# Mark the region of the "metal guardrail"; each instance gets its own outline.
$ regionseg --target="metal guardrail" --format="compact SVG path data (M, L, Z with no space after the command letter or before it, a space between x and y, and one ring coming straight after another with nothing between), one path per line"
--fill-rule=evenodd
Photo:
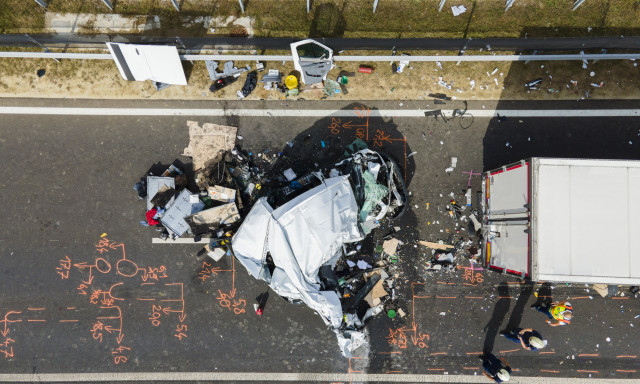
M445 56L333 56L336 62L395 62L399 61L422 62L503 62L526 61L571 61L594 60L633 60L640 59L640 54L623 53L625 54L573 54L551 55L475 55L459 56L455 55ZM111 54L72 53L54 52L0 52L0 58L60 59L108 60L112 59ZM197 55L180 55L180 59L189 61L210 60L263 61L293 61L292 56L288 55L207 55L203 54Z

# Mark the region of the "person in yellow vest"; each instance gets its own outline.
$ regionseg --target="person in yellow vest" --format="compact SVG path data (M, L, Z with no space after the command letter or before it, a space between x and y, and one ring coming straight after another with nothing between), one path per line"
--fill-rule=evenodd
M566 301L560 302L555 302L548 305L544 305L534 306L533 308L542 313L546 314L549 318L546 322L552 326L561 326L570 324L572 317L572 307L570 303Z

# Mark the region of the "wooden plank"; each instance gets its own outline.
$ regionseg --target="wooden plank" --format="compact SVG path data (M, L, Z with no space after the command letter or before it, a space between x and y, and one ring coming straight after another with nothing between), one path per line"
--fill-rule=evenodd
M424 241L419 241L420 244L429 248L431 248L441 250L447 250L452 249L455 247L453 245L441 244L432 242Z

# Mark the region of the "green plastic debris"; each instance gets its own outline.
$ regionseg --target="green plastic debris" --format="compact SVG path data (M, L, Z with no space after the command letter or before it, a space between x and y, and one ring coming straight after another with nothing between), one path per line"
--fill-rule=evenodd
M341 92L339 84L335 81L328 79L325 80L324 89L324 93L328 96L330 97L337 93Z
M368 149L368 147L366 143L362 140L358 138L350 144L346 146L347 149L345 150L344 155L346 157L350 156L359 151L364 149Z
M365 200L362 207L360 211L360 221L364 222L372 209L376 205L388 194L388 189L384 186L377 183L375 179L373 174L369 171L365 171L363 174L363 178L365 183L364 187L365 191Z
M393 319L394 318L396 317L396 311L394 310L389 310L387 313L389 318Z

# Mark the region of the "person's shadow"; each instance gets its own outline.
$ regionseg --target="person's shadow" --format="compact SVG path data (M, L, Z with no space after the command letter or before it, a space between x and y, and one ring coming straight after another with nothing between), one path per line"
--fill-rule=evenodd
M553 301L551 286L552 285L546 282L540 286L537 292L537 299L535 303L530 307L549 307Z
M526 281L521 284L521 289L520 294L517 300L506 327L504 331L511 331L519 328L523 315L526 304L530 297L533 291L534 285L532 281Z
M509 288L507 282L501 282L497 288L499 299L495 307L491 318L483 329L486 333L483 351L483 355L489 355L492 351L494 346L495 340L504 319L510 307Z

